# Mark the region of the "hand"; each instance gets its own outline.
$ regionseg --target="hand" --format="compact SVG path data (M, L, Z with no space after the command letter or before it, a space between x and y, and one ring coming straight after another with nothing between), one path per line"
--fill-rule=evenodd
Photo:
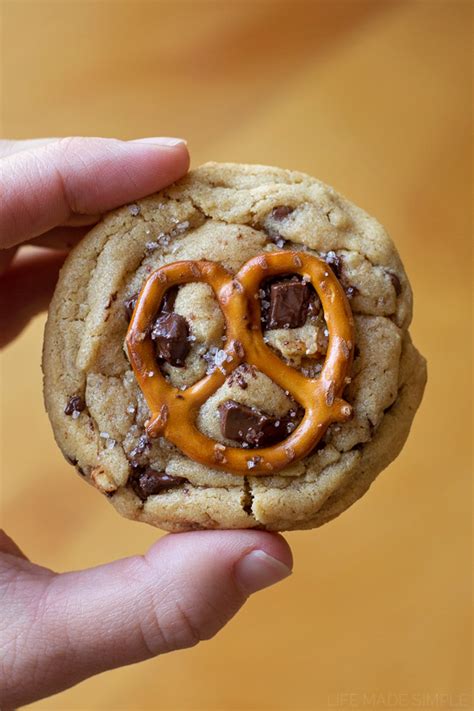
M282 537L260 531L205 531L168 535L158 540L145 555L124 559L89 570L58 574L30 562L6 534L0 534L0 593L2 598L0 682L4 709L16 707L57 692L99 672L189 646L214 635L241 607L248 595L289 575L292 562L290 550ZM0 142L0 301L3 344L18 334L32 316L46 307L54 288L57 275L68 249L79 240L103 212L156 191L187 173L189 158L185 143L172 139L147 139L125 142L119 140L76 138L25 142ZM24 244L36 245L25 251Z

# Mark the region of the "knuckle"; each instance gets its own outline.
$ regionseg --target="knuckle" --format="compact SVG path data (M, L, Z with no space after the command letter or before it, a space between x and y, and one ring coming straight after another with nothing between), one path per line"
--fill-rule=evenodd
M90 139L84 137L76 136L60 137L56 143L51 145L51 148L58 150L65 155L72 153L76 153L82 151L88 143Z
M85 196L89 193L91 184L88 167L91 163L92 155L97 149L97 139L78 136L62 137L46 148L50 150L55 157L54 163L56 170L56 177L65 202L71 213L80 214L87 212Z
M175 600L169 607L161 603L153 606L152 614L148 616L148 620L143 620L140 625L140 633L145 647L150 656L195 646L204 638L200 630L194 623L189 613L186 612L179 602Z
M204 638L201 630L192 619L191 614L187 612L183 606L177 601L175 603L175 612L176 618L179 628L179 636L178 643L186 647L191 647L196 645Z

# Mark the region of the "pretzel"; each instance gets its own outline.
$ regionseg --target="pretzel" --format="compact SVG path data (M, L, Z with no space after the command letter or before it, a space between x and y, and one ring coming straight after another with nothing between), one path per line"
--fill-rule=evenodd
M162 266L149 276L139 295L126 336L128 355L137 380L151 412L151 417L145 424L149 437L164 436L188 457L208 467L222 470L238 475L269 475L304 457L312 451L332 422L344 422L352 417L352 407L340 397L353 359L354 332L352 315L345 293L332 271L324 261L301 251L277 251L252 258L234 275L214 261L180 261ZM191 282L204 282L211 286L222 311L226 325L226 344L223 349L228 357L220 369L215 370L184 390L177 389L168 382L158 368L150 331L165 293L170 287ZM211 439L197 429L196 420L200 407L224 382L227 376L244 361L255 366L295 399L305 410L302 421L286 439L271 446L253 449L226 446ZM310 378L283 362L265 343L262 332L259 292L260 283L267 278L291 273L300 275L312 284L320 298L329 334L328 349L323 367L317 378Z

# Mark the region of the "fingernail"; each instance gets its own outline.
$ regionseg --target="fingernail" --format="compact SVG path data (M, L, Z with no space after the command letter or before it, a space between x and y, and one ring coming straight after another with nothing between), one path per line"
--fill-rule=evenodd
M246 593L250 594L276 583L289 576L292 571L285 564L261 550L253 550L237 562L235 566L235 574L238 584L243 588Z
M138 143L155 144L160 146L173 147L181 144L185 146L188 142L184 139L176 137L145 137L143 138L135 139L129 142Z

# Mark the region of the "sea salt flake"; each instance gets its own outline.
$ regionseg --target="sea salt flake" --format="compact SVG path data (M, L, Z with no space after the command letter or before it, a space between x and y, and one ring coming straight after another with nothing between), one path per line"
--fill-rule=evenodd
M256 467L259 462L260 462L262 458L260 456L256 456L248 460L247 461L247 468L250 470Z
M227 355L225 351L221 349L216 352L216 353L214 357L214 361L216 366L218 367L223 365L223 363L225 363L227 359Z

